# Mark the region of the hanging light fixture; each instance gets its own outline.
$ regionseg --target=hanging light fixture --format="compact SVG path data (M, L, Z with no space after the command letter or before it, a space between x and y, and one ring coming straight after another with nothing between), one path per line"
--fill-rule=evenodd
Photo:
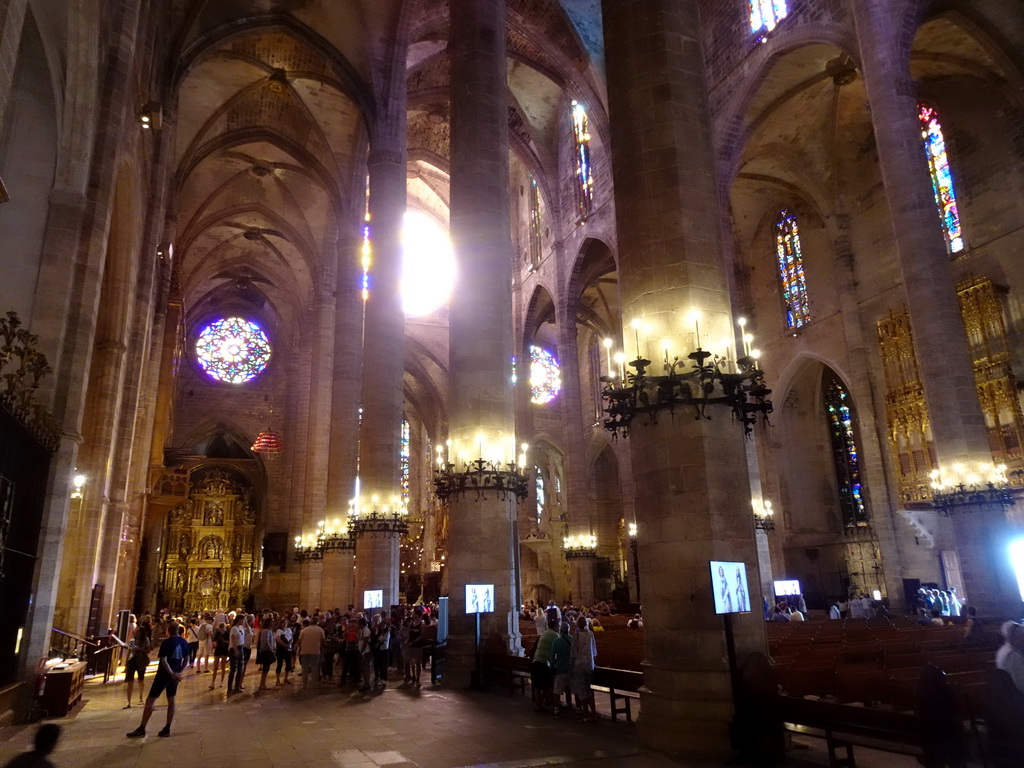
M269 426L259 433L251 448L254 453L260 453L270 457L283 451L284 445L281 435ZM269 408L268 421L272 419L273 411L272 403Z
M280 433L270 428L260 432L257 437L251 448L252 452L268 455L273 455L281 452L284 448L283 440Z

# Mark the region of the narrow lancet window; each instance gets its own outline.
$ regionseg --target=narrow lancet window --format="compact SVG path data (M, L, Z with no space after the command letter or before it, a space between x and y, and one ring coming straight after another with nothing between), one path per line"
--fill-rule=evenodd
M779 272L788 328L792 329L801 328L810 322L809 303L803 264L798 224L794 215L784 210L776 226L776 246Z
M590 155L590 145L589 122L586 110L583 105L573 100L572 105L572 114L575 155L575 174L574 185L577 203L578 213L581 220L586 219L593 211L593 178Z
M944 134L936 110L926 105L919 105L919 119L937 207L940 215L948 249L952 253L960 253L964 248L964 242L951 170L949 165Z

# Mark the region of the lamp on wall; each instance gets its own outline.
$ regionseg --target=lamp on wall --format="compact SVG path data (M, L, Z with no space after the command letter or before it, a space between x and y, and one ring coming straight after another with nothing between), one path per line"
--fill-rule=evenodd
M1006 475L1007 465L989 462L976 462L972 464L958 463L932 470L930 474L933 493L932 502L934 508L948 516L960 512L968 512L994 506L1012 506L1014 501Z
M564 555L567 560L589 558L596 558L596 551L597 543L596 536L589 534L563 537Z
M701 345L700 312L693 310L687 316L693 330L694 349L682 358L671 354L673 343L671 336L662 340L664 375L648 375L648 368L653 364L641 354L640 331L646 327L642 320L633 321L637 358L627 364L633 371L627 370L624 352L611 353L611 344L604 342L608 357L608 375L599 377L604 386L601 394L607 403L604 427L615 435L628 436L632 420L639 414L646 415L648 424L656 422L658 413L666 409L672 414L677 407L692 408L696 419L710 419L707 410L708 406L723 405L731 410L734 418L742 424L745 432L749 434L759 412L765 422L774 407L767 397L772 391L765 386L763 370L758 365L759 351L750 347L754 337L745 332L746 320L739 319L742 352L733 363L726 352L720 355L703 349Z

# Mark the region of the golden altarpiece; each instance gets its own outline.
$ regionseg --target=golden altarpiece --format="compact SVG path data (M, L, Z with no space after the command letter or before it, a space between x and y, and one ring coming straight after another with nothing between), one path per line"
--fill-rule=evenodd
M172 508L168 514L161 578L161 603L174 611L194 612L241 606L249 596L253 570L257 513L252 501L252 488L245 477L226 468L208 467L191 472L187 498Z

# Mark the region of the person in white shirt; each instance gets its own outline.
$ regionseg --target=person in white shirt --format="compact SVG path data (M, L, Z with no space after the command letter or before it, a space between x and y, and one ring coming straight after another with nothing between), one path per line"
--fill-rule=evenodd
M244 665L245 617L240 613L235 619L229 632L229 650L230 666L228 678L228 694L241 692L241 682Z
M1024 694L1024 625L1011 621L1003 623L1001 630L1005 642L998 650L996 656L996 667L1008 673L1017 689Z

